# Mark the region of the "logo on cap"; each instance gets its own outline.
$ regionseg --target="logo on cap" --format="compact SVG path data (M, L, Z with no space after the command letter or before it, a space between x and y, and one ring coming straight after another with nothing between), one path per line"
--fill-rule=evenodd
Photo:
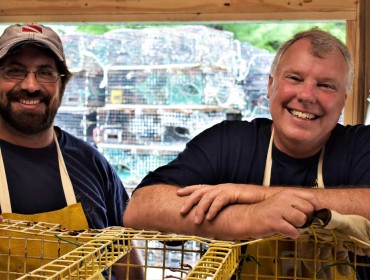
M42 33L42 27L38 25L24 25L26 26L22 26L22 32L29 32Z

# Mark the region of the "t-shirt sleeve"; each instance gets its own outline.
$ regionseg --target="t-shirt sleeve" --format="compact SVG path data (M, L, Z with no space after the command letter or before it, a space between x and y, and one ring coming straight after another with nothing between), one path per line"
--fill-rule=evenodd
M126 208L127 204L129 200L129 196L119 176L112 166L109 165L109 171L111 174L111 178L109 189L108 196L106 200L106 204L108 216L108 220L109 226L123 226L122 221L123 223L123 214Z

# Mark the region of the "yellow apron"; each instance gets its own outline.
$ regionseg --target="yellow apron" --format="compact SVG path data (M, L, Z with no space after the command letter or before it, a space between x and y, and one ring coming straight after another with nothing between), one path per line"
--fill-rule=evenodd
M88 228L88 223L82 207L81 203L77 203L73 188L63 158L55 133L54 138L57 148L59 166L62 184L67 203L66 207L62 209L48 212L28 215L12 213L8 187L3 160L0 148L0 203L2 211L2 215L4 219L9 219L24 220L36 222L43 222L60 224L64 228L72 230L82 230ZM4 271L20 273L25 273L33 270L45 264L50 260L55 259L76 248L76 245L66 244L61 245L56 242L42 244L39 237L32 241L32 238L21 238L17 239L14 235L8 238L1 237L0 244L0 252L2 257L6 252L10 251L9 255L4 259L0 259L0 271ZM12 276L9 272L9 279L18 278L20 274Z
M256 276L264 277L262 279L279 279L279 277L287 277L296 275L298 277L307 277L321 279L332 279L333 273L332 271L323 269L317 276L315 271L313 271L313 263L297 261L292 260L296 253L295 254L294 242L290 241L265 240L248 246L246 252L246 258L243 262L241 274L241 279L257 279ZM273 131L272 129L267 155L263 182L263 186L269 187L270 185L272 165L272 159ZM324 188L323 175L323 164L324 148L322 148L318 164L316 188ZM355 274L351 271L350 275L342 276L341 275L336 267L335 279L356 279ZM300 254L299 250L305 250L298 243L298 254ZM311 256L312 260L315 256ZM286 278L290 280L294 278Z

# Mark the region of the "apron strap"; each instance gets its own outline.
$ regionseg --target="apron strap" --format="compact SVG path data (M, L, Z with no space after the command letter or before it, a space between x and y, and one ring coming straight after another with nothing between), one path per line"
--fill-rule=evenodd
M73 187L64 162L63 158L56 135L54 131L53 136L56 144L58 156L59 167L61 178L63 188L67 204L68 205L74 204L77 203L76 198Z
M12 213L12 209L11 207L9 191L7 183L6 172L5 174L5 169L2 156L1 149L0 150L0 200L1 212L4 213Z
M321 151L318 165L317 176L317 188L325 188L325 186L323 180L323 159L325 148L325 146L324 146Z
M272 149L273 141L274 129L272 128L269 144L266 160L264 173L263 186L269 187L270 185L271 176L272 164Z

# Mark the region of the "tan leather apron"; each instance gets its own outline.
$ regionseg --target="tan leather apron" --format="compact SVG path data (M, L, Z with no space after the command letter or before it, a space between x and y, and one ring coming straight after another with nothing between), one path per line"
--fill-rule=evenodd
M88 224L81 203L77 203L72 184L67 171L59 145L54 132L54 138L57 148L59 166L62 184L67 203L66 207L62 209L48 212L28 215L12 213L8 187L3 160L0 148L0 203L2 211L2 215L4 219L9 219L24 220L36 222L43 222L61 224L63 228L74 230L88 229ZM76 248L76 245L60 244L56 242L52 242L44 244L40 241L32 241L31 235L26 240L24 237L17 239L15 236L0 239L0 248L1 256L10 250L9 256L0 258L0 271L19 272L28 272L43 265L52 259L55 259L68 252ZM40 238L35 236L35 240Z
M313 262L292 261L292 257L296 255L293 241L284 241L266 240L248 246L246 252L248 261L244 261L242 272L242 279L256 279L257 275L266 279L274 279L285 276L294 276L294 274L299 277L317 277L317 279L331 279L334 273L330 271L321 270L322 272L316 275L317 271L313 271ZM270 185L272 165L272 154L273 136L274 132L272 129L267 155L263 182L263 186L269 187ZM321 151L318 165L316 186L312 186L315 188L324 188L323 175L323 165L324 147ZM355 279L355 274L353 273L349 276L341 276L339 272L335 272L335 279ZM284 260L284 256L291 258ZM297 247L302 249L302 245ZM314 255L310 257L314 260Z

